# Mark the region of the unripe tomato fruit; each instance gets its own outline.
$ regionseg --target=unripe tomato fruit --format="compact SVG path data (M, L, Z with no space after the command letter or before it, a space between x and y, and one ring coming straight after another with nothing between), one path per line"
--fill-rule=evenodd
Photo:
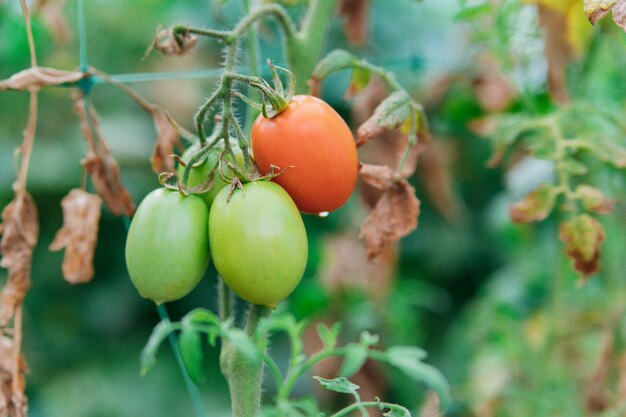
M210 150L205 160L191 169L188 180L187 185L189 189L202 184L206 182L212 172L214 176L212 186L207 192L196 194L204 200L209 208L216 196L227 184L221 178L217 170L220 156L223 150L220 148ZM198 150L197 146L191 146L185 150L181 157L183 161L188 162L193 154ZM233 147L233 152L237 160L238 166L243 166L243 155L241 150L237 147ZM177 168L177 174L179 178L182 178L185 167L180 164ZM226 156L227 160L232 163L232 157Z
M254 159L261 173L268 174L272 165L282 168L293 166L273 180L287 191L301 211L309 213L317 213L336 210L346 202L355 188L358 171L358 158L354 138L348 126L337 112L321 99L306 95L298 95L293 97L287 109L272 119L267 119L260 115L256 120L251 131L251 142Z
M212 254L216 269L230 288L241 298L251 303L273 307L293 291L302 278L307 263L308 247L306 232L300 213L289 195L277 184L267 181L259 181L243 184L243 189L234 190L227 204L229 189L225 188L218 195L211 206L209 218L209 236Z
M151 299L158 304L179 299L186 295L198 284L205 272L210 259L209 250L209 241L206 228L208 221L208 209L202 198L191 195L185 197L176 191L159 188L148 194L140 204L133 218L127 235L125 255L128 271L131 279L141 296Z

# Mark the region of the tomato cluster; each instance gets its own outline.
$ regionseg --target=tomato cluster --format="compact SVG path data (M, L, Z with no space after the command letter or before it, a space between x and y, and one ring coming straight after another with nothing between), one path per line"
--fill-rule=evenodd
M151 192L141 203L132 221L127 238L126 259L131 279L141 295L158 303L176 300L190 292L202 278L212 255L216 268L226 284L241 298L252 303L273 307L293 291L303 276L307 261L308 247L306 231L300 212L315 213L335 210L346 202L355 187L358 168L356 147L350 130L343 120L328 104L317 98L309 96L295 96L285 111L270 119L259 116L252 129L251 140L253 156L261 174L271 174L277 170L287 170L269 180L246 181L241 188L230 189L217 172L220 151L212 152L202 161L191 167L187 188L211 184L209 189L197 195L186 195L163 188ZM191 148L181 157L186 163L197 149ZM236 155L238 164L242 165L240 152ZM184 169L179 167L178 173L181 177Z

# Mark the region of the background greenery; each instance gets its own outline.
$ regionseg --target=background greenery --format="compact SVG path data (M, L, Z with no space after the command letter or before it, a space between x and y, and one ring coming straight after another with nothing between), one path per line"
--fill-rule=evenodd
M375 301L359 285L335 293L319 282L329 265L328 238L353 228L364 212L357 196L327 219L306 218L311 250L306 277L289 301L280 306L301 318L342 320L350 336L365 329L380 333L385 345L409 344L423 347L452 384L453 403L446 416L584 416L586 393L601 362L608 335L615 335L608 377L604 381L611 406L601 412L608 413L620 405L618 386L626 377L616 366L623 355L624 262L626 246L623 172L600 165L591 166L591 181L616 198L614 214L603 219L607 233L602 255L603 271L581 288L557 237L558 214L536 225L512 225L506 207L551 175L551 166L537 162L512 169L486 167L491 145L472 129L472 122L494 111L482 102L476 79L494 80L483 73L482 57L488 56L516 91L503 110L523 118L549 113L555 109L547 91L546 64L536 5L510 1L491 2L491 7L468 9L464 1L371 0L368 41L364 47L352 47L344 37L342 19L336 19L327 38L327 50L343 46L397 73L400 83L426 104L434 137L450 159L448 190L458 213L445 217L431 172L412 179L422 202L419 229L400 242L398 261L387 297ZM158 366L144 379L139 377L138 355L158 319L153 303L139 297L128 279L123 259L125 227L122 221L103 210L95 262L96 278L87 285L72 286L63 280L60 267L63 254L46 250L62 222L60 199L81 182L80 160L86 151L66 88L49 88L40 95L40 115L28 185L40 212L41 238L34 256L32 287L26 299L24 349L29 364L28 389L31 416L191 416L194 411L170 349L161 349ZM216 69L221 57L216 44L204 40L186 57L169 59L156 54L140 60L158 25L179 21L198 26L229 28L244 14L240 2L141 0L86 1L88 63L110 74ZM151 118L124 95L106 85L95 85L92 99L101 116L103 131L122 169L123 181L137 202L158 184L148 165L155 135ZM616 109L624 120L626 89L626 35L607 20L576 44L582 51L568 68L572 95L595 105ZM27 94L19 92L0 93L0 206L10 202L14 177L13 151L20 143L28 106ZM185 79L130 83L144 96L170 110L175 118L190 128L192 113L212 88L212 77ZM41 65L66 69L78 66L77 3L70 0L60 8L68 26L68 38L60 40L44 14L34 14L33 28ZM0 80L29 65L27 41L18 2L0 2ZM227 415L228 391L212 350L202 391L211 416ZM197 306L215 307L215 271L210 268L204 281L190 296L167 306L175 319ZM387 374L387 382L379 387L387 398L417 410L425 391L394 374ZM327 82L322 96L350 120L352 102L342 99L348 77L337 75ZM262 55L283 65L278 34L272 24L262 24ZM297 17L303 7L295 5L289 10ZM287 346L279 340L273 348L279 351ZM304 385L298 391L305 394L314 388Z

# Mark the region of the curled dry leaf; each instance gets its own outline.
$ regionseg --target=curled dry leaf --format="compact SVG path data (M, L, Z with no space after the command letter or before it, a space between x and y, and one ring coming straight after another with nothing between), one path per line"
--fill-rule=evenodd
M418 172L420 180L433 204L440 214L450 221L458 219L462 212L462 205L461 201L454 191L451 157L451 146L445 146L438 141L433 141L425 144L419 142L416 148L423 146L424 150Z
M45 22L49 26L56 41L60 43L66 43L70 38L70 30L68 26L63 12L63 8L67 0L37 0L35 7L37 13Z
M581 214L561 224L559 228L559 235L560 239L565 245L566 254L573 260L575 269L583 277L583 282L592 275L598 272L600 268L600 247L604 239L605 235L602 225L596 220L588 214Z
M384 192L369 215L361 226L359 237L364 240L369 261L378 256L386 245L400 239L416 229L418 221L420 203L415 194L415 189L403 178L393 182Z
M511 220L516 223L529 223L544 220L550 213L554 207L558 195L558 191L553 185L547 184L543 184L527 195L520 201L510 206L509 211Z
M604 17L610 11L612 11L614 22L626 32L626 0L584 0L584 10L590 22L595 25L596 22Z
M154 107L151 111L157 133L157 140L151 158L151 165L154 172L158 174L164 171L175 171L174 162L171 156L174 152L174 148L179 142L179 133L177 127L171 122L171 118L164 110Z
M396 175L393 169L388 166L384 165L362 164L359 171L360 177L368 184L381 190L385 190L391 187L392 184Z
M396 91L381 102L375 110L372 116L361 125L357 130L357 146L361 146L373 138L386 131L392 131L399 128L411 117L411 100L409 95L404 91Z
M89 282L94 276L93 260L97 237L101 206L101 200L98 196L90 194L82 189L73 189L61 202L64 220L62 228L58 231L53 242L49 246L50 250L57 251L65 248L64 260L62 266L64 278L69 282L73 284Z
M2 235L0 242L0 252L2 256L0 263L1 267L8 269L9 275L7 283L0 294L0 327L5 326L14 315L16 310L21 303L30 286L30 278L32 254L38 238L39 230L37 209L34 202L28 193L17 194L10 204L5 207L2 213L2 223L0 231Z
M84 101L79 93L73 94L74 110L81 120L80 128L88 144L89 151L82 163L85 169L90 175L96 191L113 214L118 216L122 215L131 216L136 210L131 195L121 182L119 167L99 129L99 121L95 112L91 108L88 115L85 110Z
M368 6L369 0L341 0L338 6L340 14L345 17L344 33L351 44L358 46L364 46L367 40L368 30Z
M26 364L23 354L19 353L15 362L15 354L16 346L14 340L0 333L0 415L11 417L26 417L26 396L24 396Z
M43 67L31 67L13 75L8 79L0 82L0 90L24 90L35 91L46 86L54 86L66 83L74 83L87 76L81 72L73 71L72 72Z
M163 54L167 56L182 56L191 50L197 42L197 37L190 33L175 34L172 28L162 27L157 30L157 33L148 51L154 48L158 50Z

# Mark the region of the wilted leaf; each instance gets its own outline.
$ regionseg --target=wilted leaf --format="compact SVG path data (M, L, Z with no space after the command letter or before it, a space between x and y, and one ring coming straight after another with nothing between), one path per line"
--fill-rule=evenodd
M388 166L384 165L362 164L359 170L359 175L366 183L375 187L381 190L386 190L392 186L395 176L395 171Z
M574 267L581 275L585 279L599 271L600 248L605 236L602 225L596 220L588 214L581 214L561 224L559 230L559 236L561 240L565 245L566 254L574 261Z
M368 142L369 140L385 131L391 131L396 129L403 125L413 115L410 96L404 91L396 91L380 103L371 117L360 126L357 131L357 146L360 146Z
M344 27L344 32L349 42L354 45L358 46L362 46L367 42L368 24L368 6L369 0L341 0L339 4L339 12L346 20Z
M158 135L151 159L151 165L154 172L158 174L164 171L175 171L174 162L170 155L174 153L174 146L179 143L179 134L178 130L170 120L167 113L161 109L155 107L150 110L153 117L156 130Z
M194 34L188 33L174 33L173 28L162 27L157 30L157 33L150 47L146 53L146 55L154 48L158 50L166 56L181 56L186 54L194 47L197 42L197 38Z
M348 88L345 95L346 98L351 98L357 93L361 91L369 84L371 77L371 72L367 69L359 67L355 67L352 72L351 80Z
M37 209L34 202L29 194L25 192L16 196L10 204L5 207L2 213L2 224L0 228L2 235L0 242L0 252L2 256L0 266L9 270L8 280L0 295L0 327L5 326L14 315L17 307L22 304L23 299L30 286L30 278L32 254L38 238L39 230Z
M0 333L0 415L10 417L26 417L27 408L26 397L24 393L26 365L23 354L19 353L16 357L15 352L19 351L20 347L16 345L15 335L12 339Z
M0 82L0 90L24 90L35 91L46 86L54 86L66 83L74 83L85 77L84 73L76 71L69 72L45 67L32 67L21 71L13 75L8 79Z
M70 30L67 24L63 10L66 0L38 0L35 7L37 13L46 23L49 26L54 37L57 42L64 43L68 41L70 37Z
M559 192L552 184L543 184L527 195L520 201L510 206L509 210L510 216L512 221L518 223L529 223L543 220L548 216L554 207Z
M84 168L90 175L96 191L113 214L118 216L122 215L131 216L135 210L135 206L127 189L122 185L119 167L99 129L99 121L95 112L91 109L87 115L82 97L76 92L73 96L74 104L74 110L81 120L80 128L88 144L89 151L86 157L82 162Z
M607 214L613 211L613 202L607 197L604 194L601 190L587 185L581 185L576 188L575 194L581 201L586 210L595 212L601 214Z
M64 219L63 226L57 233L54 240L50 245L49 249L55 251L65 248L64 260L62 267L64 278L69 282L73 284L89 282L94 276L93 260L97 238L101 206L101 200L98 196L90 194L81 189L73 189L61 202Z
M344 69L351 68L358 59L356 56L342 49L335 49L322 58L317 64L312 73L309 81L309 85L311 89L311 95L320 96L321 92L321 81L333 73Z
M613 19L617 25L626 31L626 0L584 0L584 10L590 22L594 24L603 17L611 10L613 14Z
M449 221L457 219L461 213L462 207L461 201L457 196L454 190L451 155L450 146L443 146L439 141L433 141L424 145L423 153L421 156L418 172L420 179L420 183L423 185L435 208Z
M364 240L369 260L378 256L387 244L398 240L407 235L417 227L420 203L416 197L414 188L404 179L395 183L385 191L372 211L361 226L359 237Z
M539 20L541 25L545 31L545 40L544 45L545 53L548 65L548 86L551 97L558 103L565 103L569 101L569 96L567 85L566 69L569 62L572 57L573 52L567 38L567 22L566 15L559 10L539 4Z

